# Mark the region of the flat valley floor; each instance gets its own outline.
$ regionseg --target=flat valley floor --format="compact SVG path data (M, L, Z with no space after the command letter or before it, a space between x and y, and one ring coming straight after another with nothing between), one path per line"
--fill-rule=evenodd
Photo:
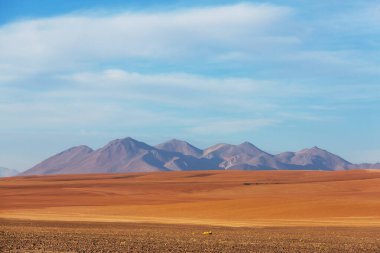
M0 252L7 252L380 252L380 172L369 170L335 172L307 171L206 171L85 175L70 175L17 177L0 179ZM212 231L212 235L202 235L206 231Z

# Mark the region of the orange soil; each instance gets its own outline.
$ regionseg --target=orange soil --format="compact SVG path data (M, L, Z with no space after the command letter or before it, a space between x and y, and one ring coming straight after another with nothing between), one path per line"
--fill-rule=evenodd
M376 171L363 171L333 172L309 171L207 171L146 173L40 176L5 178L0 180L0 218L11 218L45 220L112 221L207 224L237 226L287 226L291 225L380 226L380 173Z

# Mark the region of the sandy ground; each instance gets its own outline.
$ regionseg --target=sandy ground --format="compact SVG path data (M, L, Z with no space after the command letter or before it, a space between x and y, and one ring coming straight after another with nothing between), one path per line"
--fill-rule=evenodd
M200 224L238 226L363 226L380 227L380 173L375 171L322 172L314 171L193 171L189 172L139 173L95 175L68 175L19 177L0 179L0 218L11 218L41 220L72 221L150 222L180 224Z
M265 253L278 252L316 252L354 253L367 252L380 252L380 228L370 227L275 227L248 228L244 227L222 227L202 225L145 224L137 223L114 223L83 222L31 221L9 220L0 219L0 252L132 252L217 252L221 253L226 252L236 253L257 252ZM212 235L202 235L206 231L211 231Z

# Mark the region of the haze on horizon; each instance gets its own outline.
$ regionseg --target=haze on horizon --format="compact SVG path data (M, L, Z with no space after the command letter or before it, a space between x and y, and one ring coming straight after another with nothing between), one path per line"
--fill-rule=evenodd
M220 142L236 144L248 141L271 153L319 146L355 163L380 161L380 9L379 1L262 1L161 1L132 1L68 0L55 3L45 0L3 0L0 5L0 166L24 171L49 156L69 147L84 144L97 148L114 139L130 136L151 144L157 144L173 138L183 139L201 148Z

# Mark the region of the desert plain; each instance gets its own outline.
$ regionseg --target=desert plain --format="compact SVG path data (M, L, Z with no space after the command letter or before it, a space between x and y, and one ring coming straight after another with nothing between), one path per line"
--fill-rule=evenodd
M353 170L349 171L208 171L70 175L13 177L0 179L0 251L7 252L202 252L380 252L380 172L375 170ZM212 235L203 235L203 231L212 231Z

